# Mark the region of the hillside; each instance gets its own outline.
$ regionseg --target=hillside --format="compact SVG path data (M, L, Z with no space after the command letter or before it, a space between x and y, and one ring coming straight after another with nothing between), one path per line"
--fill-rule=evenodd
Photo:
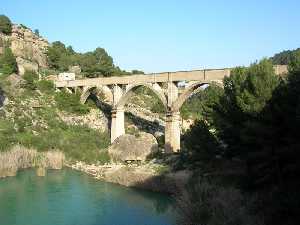
M50 43L35 32L23 25L11 24L8 18L3 17L6 21L5 25L10 25L7 30L3 29L0 35L0 77L0 151L7 151L17 144L40 151L44 151L56 149L64 152L68 160L79 160L87 162L105 162L109 160L106 149L109 144L108 115L99 110L97 103L91 99L84 105L80 104L78 95L74 95L64 92L56 93L52 82L45 79L48 74L57 74L75 65L81 67L76 76L82 77L87 76L104 76L118 74L130 74L114 66L112 59L103 48L97 48L94 52L82 53L77 53L60 42ZM140 129L155 133L158 128L155 121L160 120L159 115L154 116L151 111L140 107L136 107L129 104L126 120L126 133L137 134ZM132 103L137 99L141 106L148 106L150 110L159 100L151 101L151 93L142 91L138 93L143 96L133 98ZM136 70L131 73L143 73ZM1 20L0 16L0 31L1 31Z

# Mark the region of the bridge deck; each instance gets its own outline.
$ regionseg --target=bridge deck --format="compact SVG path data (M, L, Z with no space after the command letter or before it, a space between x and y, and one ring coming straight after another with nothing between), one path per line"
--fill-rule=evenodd
M172 81L174 82L179 81L197 81L220 80L224 78L224 76L228 76L230 73L230 69L216 69L212 70L203 70L187 71L173 72L159 73L136 75L120 76L97 78L93 78L77 80L69 81L55 81L56 87L69 87L88 86L97 84L100 85L124 84L141 83L156 83Z
M231 70L229 67L224 69L215 69L203 70L185 71L173 72L157 73L136 75L120 76L107 77L99 78L94 78L82 79L67 81L55 81L55 85L57 88L66 87L76 87L89 86L102 85L125 84L150 83L159 83L171 81L173 82L180 81L200 81L207 82L217 80L222 80L225 76L229 76ZM287 65L276 65L274 67L276 75L282 74L287 72Z

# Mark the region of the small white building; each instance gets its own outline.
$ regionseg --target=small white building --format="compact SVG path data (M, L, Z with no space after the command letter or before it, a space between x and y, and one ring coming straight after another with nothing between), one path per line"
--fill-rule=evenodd
M58 77L58 81L68 81L75 80L75 73L74 73L62 72L64 73L59 73Z

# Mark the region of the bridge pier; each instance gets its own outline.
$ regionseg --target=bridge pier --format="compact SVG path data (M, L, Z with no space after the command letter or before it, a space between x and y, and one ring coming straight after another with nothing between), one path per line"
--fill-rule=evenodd
M120 108L113 109L111 112L111 143L113 143L115 139L116 139L120 136L124 134L125 134L124 121L124 108L122 107L118 107Z
M178 111L174 112L171 111L166 113L166 117L165 134L165 152L168 153L178 152L180 149L180 114Z

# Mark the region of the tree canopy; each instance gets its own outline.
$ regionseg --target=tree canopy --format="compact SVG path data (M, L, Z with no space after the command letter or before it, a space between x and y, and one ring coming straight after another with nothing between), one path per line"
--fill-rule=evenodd
M216 157L216 153L221 154L224 160L238 159L243 166L239 169L245 172L239 181L240 185L244 190L261 193L262 208L260 208L265 214L266 224L295 224L300 221L299 214L299 192L300 184L299 179L300 171L299 160L300 136L299 132L300 120L300 51L296 51L291 54L289 64L289 73L285 79L275 75L271 61L265 59L257 63L252 64L249 68L239 67L234 69L229 77L224 78L224 92L220 95L211 91L212 96L204 97L202 104L208 106L206 99L217 99L211 107L206 107L210 110L203 110L203 105L199 105L199 111L206 112L209 116L203 116L202 122L197 122L187 133L184 137L184 146L189 155L193 156L189 162L197 161L206 162L195 165L205 165ZM208 123L204 118L211 118Z
M66 47L63 43L57 41L52 43L52 46L48 48L47 55L48 59L48 63L51 69L54 69L60 71L67 71L70 66L79 65L81 68L83 74L87 77L95 77L104 76L104 77L116 75L125 75L130 73L122 70L118 67L114 65L113 58L107 53L105 49L101 48L100 47L91 52L81 53L76 53L71 46Z
M270 58L272 60L273 64L282 65L287 65L292 61L292 57L294 56L291 56L295 53L300 52L300 48L299 48L295 50L289 50L283 51L274 55L274 56Z

